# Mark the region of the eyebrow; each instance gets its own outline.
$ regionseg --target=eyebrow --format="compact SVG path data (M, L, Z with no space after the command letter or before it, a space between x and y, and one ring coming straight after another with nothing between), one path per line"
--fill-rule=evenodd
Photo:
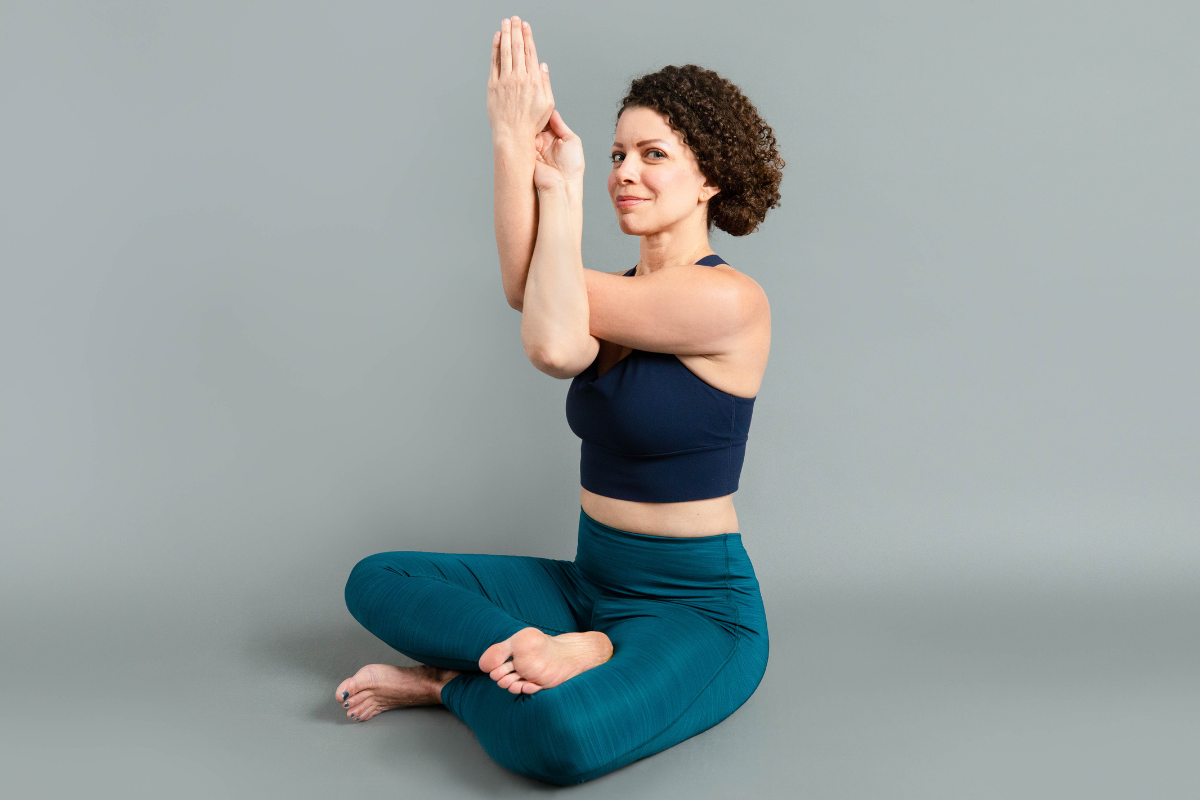
M644 146L647 144L658 142L658 143L667 144L666 140L658 139L652 139L648 140L644 140L636 143L635 146L640 147ZM617 147L621 146L619 142L614 141L613 146Z

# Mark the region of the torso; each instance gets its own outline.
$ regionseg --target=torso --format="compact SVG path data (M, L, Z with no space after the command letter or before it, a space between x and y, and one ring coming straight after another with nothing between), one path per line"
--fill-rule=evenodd
M626 531L660 536L683 537L704 536L738 532L738 523L732 495L686 502L653 503L624 500L595 494L580 486L580 501L584 512L601 523ZM765 313L746 330L732 352L718 357L699 355L676 355L682 364L700 379L719 390L742 397L756 397L764 375L770 347L770 317ZM600 339L600 348L597 358L597 379L634 350ZM734 271L732 267L720 264L710 268Z

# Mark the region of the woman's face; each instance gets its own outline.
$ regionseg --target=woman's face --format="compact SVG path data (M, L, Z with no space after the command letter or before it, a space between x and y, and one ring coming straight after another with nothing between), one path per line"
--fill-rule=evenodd
M612 152L612 168L608 178L608 189L622 232L633 235L647 235L671 228L681 221L696 217L705 226L707 219L707 201L719 191L705 179L691 150L684 145L659 112L644 107L630 107L619 116Z

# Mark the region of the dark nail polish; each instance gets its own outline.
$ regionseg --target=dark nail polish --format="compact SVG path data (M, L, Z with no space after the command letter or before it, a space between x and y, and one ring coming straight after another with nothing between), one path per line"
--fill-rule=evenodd
M344 708L348 708L349 706L348 702L343 704Z
M348 698L349 694L349 692L345 690L344 689L342 697L343 701L344 701Z

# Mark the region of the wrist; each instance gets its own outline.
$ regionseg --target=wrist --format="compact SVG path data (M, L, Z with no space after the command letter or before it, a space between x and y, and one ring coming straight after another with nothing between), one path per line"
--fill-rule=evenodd
M536 187L538 191L539 195L560 195L571 198L581 196L583 181L580 176L579 178L566 178L553 184Z
M493 147L494 153L506 155L532 155L536 153L533 135L523 137L510 132L498 133L493 132Z

